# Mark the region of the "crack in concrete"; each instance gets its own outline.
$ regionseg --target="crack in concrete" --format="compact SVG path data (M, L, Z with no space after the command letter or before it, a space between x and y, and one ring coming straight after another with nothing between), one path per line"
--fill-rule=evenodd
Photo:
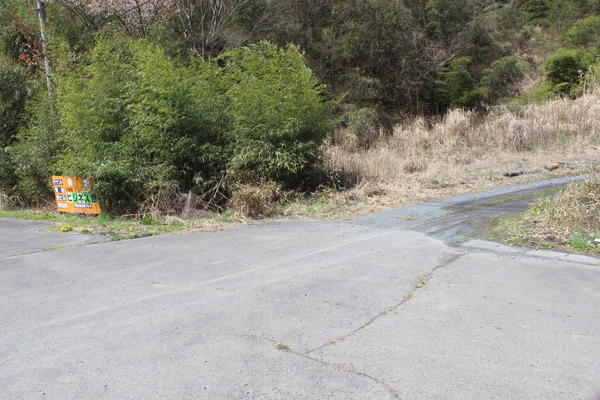
M441 268L447 266L461 257L466 253L458 253L450 257L443 263L436 266L430 271L424 274L419 278L419 282L404 296L400 302L392 306L382 310L376 315L352 331L340 337L330 340L322 345L308 351L307 354L317 351L329 346L340 343L355 335L358 332L370 325L379 318L394 311L407 302L413 297L417 290L426 285L436 271Z
M353 369L340 364L334 364L309 355L308 353L303 353L293 349L289 346L280 342L275 342L274 348L278 350L297 355L301 357L318 363L329 368L330 368L362 377L369 379L382 386L387 390L393 399L400 399L401 392L397 389L387 383L382 379L364 372Z
M239 337L248 337L254 339L271 343L274 349L284 352L296 355L311 361L316 362L326 367L348 373L369 379L384 387L389 392L393 399L401 399L401 393L399 390L388 384L382 379L366 373L345 366L341 364L336 364L325 361L313 356L311 356L307 353L303 353L292 348L288 345L279 341L266 337L250 334L245 334L241 335L235 335Z

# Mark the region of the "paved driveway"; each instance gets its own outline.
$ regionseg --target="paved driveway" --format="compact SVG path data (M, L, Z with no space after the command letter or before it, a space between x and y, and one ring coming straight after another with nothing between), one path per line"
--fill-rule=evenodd
M0 399L496 399L591 399L600 392L600 259L512 248L467 237L448 239L419 228L413 217L408 222L389 213L376 217L344 222L274 222L257 224L226 231L173 235L45 250L48 240L81 242L83 235L38 232L27 222L0 218ZM28 243L19 248L13 239L23 236L28 231Z

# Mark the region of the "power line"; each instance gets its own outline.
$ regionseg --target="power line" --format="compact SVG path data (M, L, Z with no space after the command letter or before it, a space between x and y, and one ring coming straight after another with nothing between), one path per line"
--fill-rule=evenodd
M112 17L93 26L82 32L72 36L67 39L69 40L78 37L87 33L108 23L132 11L141 7L142 6L154 0L145 0L145 1L130 8Z

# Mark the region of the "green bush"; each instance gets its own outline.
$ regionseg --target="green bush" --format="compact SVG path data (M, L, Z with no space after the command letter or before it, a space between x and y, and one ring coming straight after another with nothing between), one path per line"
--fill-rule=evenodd
M126 158L122 138L128 130L127 91L131 84L130 78L133 73L133 51L127 41L113 38L109 40L100 40L83 65L69 65L67 60L62 60L64 73L56 78L60 94L59 107L63 132L67 146L56 166L64 175L78 175L96 178L98 194L107 212L125 211L129 207L133 207L143 189L135 168L135 160Z
M438 81L436 81L436 94L437 96L436 103L446 108L473 108L479 106L486 97L487 94L484 88L478 87L476 82L467 68L472 60L468 57L459 57L452 60L449 66L442 71L439 75Z
M549 58L544 65L546 72L546 80L551 83L554 91L560 93L572 93L579 83L589 68L595 62L594 57L590 54L580 50L567 50L563 49L558 51Z
M562 36L563 41L572 46L584 48L592 44L597 44L597 42L600 38L600 16L592 15L586 18L580 19L566 32Z
M0 191L9 194L14 194L18 179L13 156L10 152L8 146L14 143L19 129L24 125L27 115L25 107L27 101L30 97L30 89L26 79L25 72L17 65L1 54L0 55L0 171Z
M6 149L13 167L16 180L11 194L17 195L27 200L37 204L52 200L50 176L57 172L54 166L59 153L63 146L59 133L59 121L55 111L57 106L48 96L45 85L40 85L38 92L28 103L26 108L29 118L27 125L20 130L16 137L16 141Z
M57 80L60 91L59 106L66 149L62 153L56 167L61 173L94 177L97 183L95 190L106 210L115 213L132 212L164 201L160 194L193 191L200 195L217 189L227 192L236 185L246 182L275 181L291 187L302 184L319 158L319 148L326 133L331 129L330 104L323 100L322 90L299 50L293 46L282 49L266 42L234 50L211 62L196 58L187 66L174 61L158 46L149 41L110 37L100 40L82 65L62 61L63 74Z
M25 104L29 97L31 92L27 82L26 74L20 67L9 60L0 54L0 149L13 142L20 126L21 126L25 119Z
M17 185L18 179L16 174L15 167L12 155L9 152L7 148L0 148L0 196L2 193L11 195L15 194L15 186Z
M494 102L501 98L516 94L516 85L524 76L524 69L526 64L519 62L517 58L513 56L508 56L493 62L488 69L484 70L484 75L480 83L487 89L489 101Z
M163 51L148 43L137 43L134 55L136 67L132 75L127 97L128 127L122 141L125 145L123 154L128 158L138 160L136 169L142 168L141 173L153 179L147 185L158 187L164 185L175 185L186 191L196 186L199 191L205 191L219 179L225 164L224 147L227 143L228 117L225 112L227 108L223 98L216 93L216 83L210 66L199 59L196 68L185 67L171 60Z
M228 83L226 92L232 124L231 158L228 164L228 172L236 179L272 180L288 186L301 185L307 178L320 155L319 148L325 136L332 128L330 114L331 104L323 100L323 88L306 65L302 54L297 47L290 45L283 49L267 42L237 49L223 55L217 62L221 64Z
M60 107L63 126L68 146L57 167L66 173L96 177L98 184L96 188L98 196L111 212L123 212L138 208L152 192L164 187L175 187L187 191L199 186L201 190L217 180L224 170L223 147L226 141L224 131L227 119L223 114L224 106L218 103L221 99L214 91L206 65L194 68L176 63L159 47L147 41L113 38L100 39L91 54L89 64L64 74L58 81L61 92Z

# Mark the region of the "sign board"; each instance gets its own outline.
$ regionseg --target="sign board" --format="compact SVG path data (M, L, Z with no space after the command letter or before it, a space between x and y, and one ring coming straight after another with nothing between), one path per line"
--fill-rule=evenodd
M52 181L54 193L57 205L57 210L61 212L95 214L100 214L101 210L96 198L90 191L94 184L93 180L80 177L62 176L53 176Z

